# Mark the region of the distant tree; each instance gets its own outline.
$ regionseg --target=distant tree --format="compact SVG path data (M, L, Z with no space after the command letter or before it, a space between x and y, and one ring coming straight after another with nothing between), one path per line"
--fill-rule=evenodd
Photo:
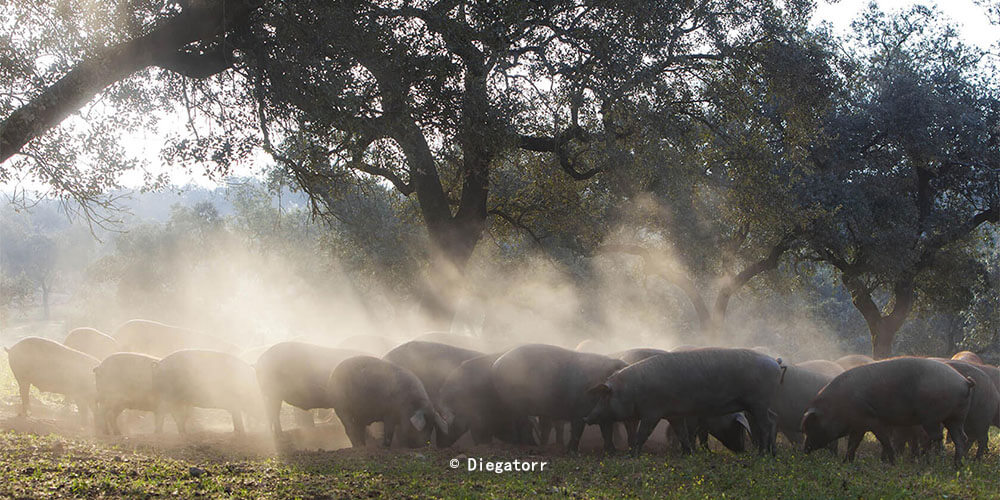
M983 68L983 53L963 44L954 30L935 24L933 13L920 7L897 16L887 16L872 9L857 26L862 52L839 61L847 84L838 97L839 102L824 118L825 141L818 142L807 157L814 167L799 188L801 207L814 209L806 233L814 256L835 267L870 331L874 355L880 359L891 355L894 336L920 301L960 309L970 302L970 286L984 273L982 247L974 243L984 224L1000 222L1000 86L995 69Z

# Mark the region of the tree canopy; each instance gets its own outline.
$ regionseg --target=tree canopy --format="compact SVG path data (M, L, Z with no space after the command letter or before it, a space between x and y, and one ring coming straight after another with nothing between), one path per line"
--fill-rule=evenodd
M1000 84L983 51L971 48L926 8L887 16L874 8L855 23L855 36L846 41L810 24L812 2L705 0L649 4L632 0L523 2L507 1L246 0L122 1L100 9L87 2L53 1L3 4L1 76L11 87L0 99L0 182L38 181L90 218L101 218L122 173L142 167L120 141L128 133L153 128L167 115L182 113L187 130L167 138L160 153L164 163L221 175L263 151L274 161L270 175L307 193L313 212L335 223L354 242L382 250L357 257L378 264L403 281L415 282L426 264L430 280L418 286L431 312L449 321L463 292L463 274L486 231L509 230L562 263L620 251L644 256L648 269L684 291L705 330L720 331L730 298L760 275L816 273L824 266L840 279L869 328L876 355L889 355L895 333L914 309L967 311L990 278L984 226L1000 219ZM385 245L376 232L398 235L411 245ZM248 194L238 200L245 214L255 209L256 198ZM147 174L152 189L166 181Z

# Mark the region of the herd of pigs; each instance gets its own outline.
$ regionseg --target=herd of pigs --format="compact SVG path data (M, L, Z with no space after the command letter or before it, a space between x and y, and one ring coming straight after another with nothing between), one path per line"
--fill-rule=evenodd
M749 441L761 454L774 453L777 433L807 452L826 447L836 454L838 439L847 437L846 460L852 460L865 433L872 432L882 446L882 459L889 462L908 446L914 455L941 451L945 428L954 446L956 467L972 443L978 444L977 459L987 450L989 426L1000 426L1000 370L966 351L950 359L905 357L876 361L862 355L789 364L762 349L681 346L670 351L639 347L605 355L544 344L522 344L487 353L442 337L410 341L384 349L342 343L333 347L291 340L238 353L234 346L207 335L147 320L130 320L109 336L91 328L75 328L62 343L38 337L26 337L7 349L9 363L20 390L22 416L29 416L29 388L64 395L76 403L85 421L90 413L98 433L121 434L117 420L125 409L154 412L156 433L162 432L164 416L171 415L179 432L185 434L192 407L222 409L231 412L235 433L244 433L244 415L267 421L279 444L283 442L280 412L283 402L294 407L299 425L312 425L314 409L332 409L354 447L366 445L369 424L382 423L382 445L422 446L433 440L440 447L449 447L468 432L477 445L497 440L520 445L546 445L553 430L560 445L567 424L570 431L566 449L576 452L586 424L600 427L605 451L612 452L622 429L632 454L638 454L659 422L667 419L670 437L688 454L697 443L706 446L710 435L734 451L743 451Z

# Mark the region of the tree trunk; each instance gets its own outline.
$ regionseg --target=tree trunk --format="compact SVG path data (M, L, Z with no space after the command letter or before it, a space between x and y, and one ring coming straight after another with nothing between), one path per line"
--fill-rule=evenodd
M893 356L892 346L895 335L900 329L915 303L916 295L911 282L907 280L897 281L893 286L892 309L888 314L884 315L871 298L872 290L865 285L858 276L844 274L843 279L845 285L852 297L852 302L863 316L868 326L872 344L872 357L876 359L884 359Z
M42 296L43 306L43 319L46 321L50 320L49 287L43 282L41 285Z
M880 322L880 325L872 329L871 325L869 326L872 339L872 357L877 360L884 359L892 357L893 353L892 347L895 335L898 329L894 330L888 327L884 322Z

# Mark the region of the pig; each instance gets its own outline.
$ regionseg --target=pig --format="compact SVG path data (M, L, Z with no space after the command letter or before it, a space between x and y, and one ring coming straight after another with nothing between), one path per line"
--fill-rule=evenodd
M26 337L9 348L5 348L12 373L19 387L21 402L20 417L28 417L30 401L30 388L33 384L39 391L62 394L73 400L77 405L82 420L86 423L88 412L92 415L96 415L96 388L93 370L101 362L92 356L54 341L38 337Z
M343 360L364 354L360 351L332 348L301 342L289 341L273 345L260 355L255 366L256 376L264 403L264 410L276 439L281 437L280 409L283 401L301 410L333 407L327 388L330 374ZM312 415L297 413L300 424L308 426L312 423Z
M749 348L749 349L768 356L777 359L781 356L772 348L768 346L763 346L757 345L759 346L754 346Z
M490 344L484 339L478 338L466 335L456 334L445 332L428 332L412 339L412 340L433 343L444 344L472 351L483 351L490 350Z
M432 402L436 403L441 387L448 376L465 361L484 355L485 353L441 343L420 341L410 341L394 348L381 358L385 360L407 369L418 377Z
M679 428L686 428L688 432L688 440L680 440L682 448L687 444L696 441L700 442L703 447L708 448L708 435L713 436L728 449L735 452L745 452L745 439L751 433L746 416L739 412L727 415L709 417L687 418L683 426L675 423L668 428L668 434L671 429L676 433ZM660 349L650 348L635 348L611 354L611 356L624 361L630 365L652 356L669 352ZM638 422L634 420L625 422L628 443L632 441ZM681 352L699 349L695 347L680 346L673 352ZM683 451L689 452L690 448Z
M244 434L244 415L259 415L262 407L260 394L254 369L235 355L217 351L191 349L178 351L165 357L153 367L153 389L160 401L161 408L170 412L180 433L187 434L187 421L191 407L222 409L231 413L235 434Z
M702 348L705 346L690 345L684 344L686 345L682 345L676 346L670 349L670 352L680 352L689 351Z
M66 346L88 354L99 360L103 360L113 353L120 351L117 341L112 337L105 334L93 328L86 327L82 327L71 330L67 335L63 342Z
M497 353L480 356L465 361L449 375L440 389L439 398L439 412L448 426L449 432L448 436L438 433L436 442L439 447L446 447L451 445L467 431L471 433L473 441L477 444L489 444L495 438L511 444L535 444L531 419L515 417L509 408L504 405L492 383L491 374L492 364L502 355Z
M118 342L121 352L138 352L161 358L179 350L188 349L194 349L213 350L235 354L239 352L239 348L232 344L206 334L149 320L134 319L126 322L117 329L114 336Z
M866 431L872 431L882 446L882 459L893 464L895 455L891 440L891 432L894 426L909 426L920 425L930 436L929 444L942 438L939 426L942 422L953 437L955 445L954 464L958 467L966 450L966 437L964 426L975 382L942 363L928 359L903 357L890 359L853 368L836 377L820 391L810 404L801 421L801 429L806 434L805 449L807 453L826 445L833 439L848 436L848 447L845 462L853 461L859 445Z
M861 354L850 354L837 359L835 362L844 368L844 370L849 370L856 367L868 364L873 363L875 360L869 356Z
M994 419L1000 418L999 395L995 394L995 385L990 378L984 371L987 367L948 358L939 358L933 357L929 359L945 363L976 382L976 386L970 402L969 412L964 425L970 443L979 443L976 459L980 459L985 452L988 441L988 429ZM895 427L892 432L892 441L895 451L901 453L909 446L911 456L927 452L926 441L929 435L919 426ZM940 449L940 442L934 442L931 447ZM920 443L924 443L923 449Z
M1000 426L1000 393L988 375L982 370L982 366L967 362L956 360L950 360L944 362L963 375L975 381L975 389L972 395L967 416L964 422L964 428L970 443L977 443L978 447L975 458L980 460L988 448L990 424Z
M116 353L104 359L94 370L96 384L98 411L105 430L114 435L122 435L118 423L118 418L124 409L131 409L155 412L155 433L161 433L163 424L163 414L160 410L159 401L153 387L153 371L160 359L140 353Z
M964 361L969 363L973 363L979 365L985 364L981 358L976 354L970 351L960 351L952 356L952 360Z
M585 339L577 344L574 350L580 352L584 352L602 354L610 353L611 349L607 342L594 339Z
M572 453L577 452L585 424L584 419L596 403L598 398L588 392L588 388L604 380L614 372L626 366L624 361L597 354L578 352L556 346L540 344L527 344L513 349L500 356L493 364L491 377L494 385L503 402L519 418L534 416L550 420L570 421L571 433L566 449ZM615 450L613 441L612 422L600 424L605 451L610 453Z
M1000 368L992 365L982 364L984 365L977 365L977 367L987 375L992 381L994 386L1000 390ZM996 426L1000 426L999 422Z
M338 342L336 348L360 351L375 356L382 356L402 342L398 339L389 337L373 335L355 335L343 339Z
M616 352L609 355L609 356L623 361L629 364L634 363L655 355L664 354L668 352L660 349L650 348L635 348L622 351Z
M429 442L431 427L436 427L441 434L448 435L448 426L435 409L420 380L411 371L385 360L369 356L356 356L343 361L332 372L328 381L327 390L335 412L345 428L353 447L365 447L367 425L376 422L384 423L383 446L391 447L396 430L400 430L400 442L409 447L419 447Z
M789 442L798 447L802 444L801 423L804 414L812 401L817 395L835 376L827 373L812 371L799 364L787 367L774 399L772 409L776 415L777 429L787 438ZM836 452L836 441L832 441L832 451Z
M631 453L637 456L654 428L661 419L677 417L710 417L726 415L742 411L746 412L759 453L774 452L773 417L768 412L781 379L781 366L779 361L767 355L747 349L704 348L689 351L675 352L653 356L622 369L590 389L589 393L595 395L600 399L585 421L592 423L620 421L637 418L640 422L638 430L631 444ZM684 418L675 418L671 423L682 427L676 431L686 450L692 449Z
M808 370L812 372L827 375L831 379L844 372L845 368L836 362L827 360L818 359L797 363L795 366Z
M269 349L275 344L268 344L264 345L261 345L241 351L238 355L239 358L248 364L255 365L263 353Z

